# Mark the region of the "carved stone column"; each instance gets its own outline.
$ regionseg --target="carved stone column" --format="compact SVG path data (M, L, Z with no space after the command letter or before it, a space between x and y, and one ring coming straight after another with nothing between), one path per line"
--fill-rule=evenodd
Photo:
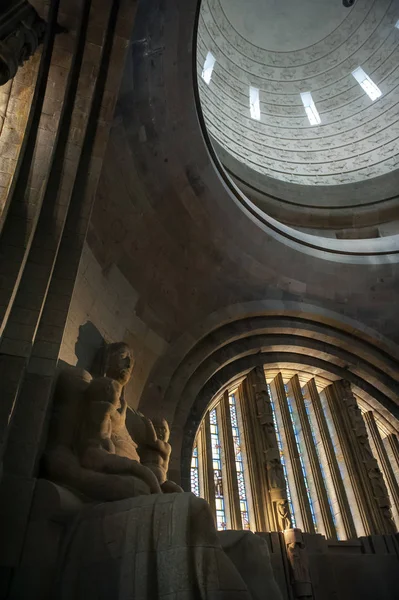
M389 434L386 438L386 443L389 444L390 451L392 454L394 461L395 465L392 465L395 471L399 473L399 440L397 435L393 434Z
M283 532L287 556L290 569L291 583L295 599L312 599L313 595L310 575L308 558L304 542L304 538L300 529L290 529Z
M19 67L23 65L35 52L39 45L43 42L46 24L39 16L33 7L26 1L10 3L8 9L1 11L0 18L0 86L5 84L14 77Z
M240 402L244 441L247 452L248 473L252 495L255 527L257 531L277 530L277 526L274 522L271 508L268 496L268 490L266 474L264 448L262 440L262 433L259 426L254 390L251 384L251 372L244 381L239 389Z
M385 448L377 425L372 411L369 411L364 414L364 418L371 436L373 440L378 457L393 501L395 505L396 510L399 510L399 486L394 473ZM380 507L383 512L384 520L386 521L387 533L393 533L395 528L390 509L386 504L389 499L386 488L384 489L380 485L376 488L380 496L376 497Z
M357 538L357 534L347 495L343 481L326 419L314 379L308 382L307 387L312 403L312 405L319 430L330 472L332 481L338 504L346 537L349 539Z
M292 466L295 483L304 529L310 533L315 533L314 525L305 483L293 426L290 414L283 380L280 372L274 380L278 397L281 414L285 432L289 454Z
M217 408L221 432L224 460L224 465L226 488L225 500L228 510L230 523L228 523L231 529L236 530L243 529L242 524L240 508L240 502L237 479L237 473L236 469L234 445L230 423L229 395L226 390Z
M361 516L366 535L389 533L395 533L395 527L390 509L390 503L382 474L374 457L371 449L365 424L359 408L348 381L339 381L326 388L326 394L330 404L333 417L336 421L336 428L339 435L342 448Z
M281 462L273 416L273 412L263 369L257 366L250 375L250 382L254 390L258 422L261 428L266 463L267 477L267 484L273 511L273 517L277 531L284 531L292 526L289 508L287 490L282 463Z
M334 523L330 506L328 500L328 496L326 486L323 477L319 460L312 433L310 421L307 414L298 376L296 374L291 381L292 390L294 394L300 422L302 428L303 436L307 452L309 458L309 462L320 507L321 515L326 537L330 539L337 539L337 534Z
M199 462L201 477L201 487L203 491L203 496L210 506L214 515L216 516L215 495L214 473L212 463L212 450L210 429L209 412L208 412L205 417L198 434L198 446Z

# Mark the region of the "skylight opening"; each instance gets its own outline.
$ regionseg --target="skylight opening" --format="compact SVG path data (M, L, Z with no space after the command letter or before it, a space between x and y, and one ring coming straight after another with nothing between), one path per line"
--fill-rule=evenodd
M365 72L361 67L359 67L352 72L353 77L355 78L369 97L373 102L382 96L382 92L379 88Z
M255 87L251 86L250 87L249 92L250 106L250 110L251 118L255 120L260 120L261 118L260 101L259 89Z
M210 51L208 51L204 64L204 65L201 76L207 85L210 83L213 71L216 61L216 59Z
M398 20L395 25L396 28L399 29L399 20Z
M321 119L314 102L312 96L311 92L304 92L300 94L309 122L312 126L321 124Z

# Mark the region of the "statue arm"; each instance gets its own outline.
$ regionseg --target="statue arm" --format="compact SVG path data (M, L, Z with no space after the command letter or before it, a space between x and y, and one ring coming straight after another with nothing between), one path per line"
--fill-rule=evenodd
M146 435L147 439L146 440L147 444L156 447L158 441L156 432L153 424L151 420L144 416L142 416L142 419L145 425L146 431Z

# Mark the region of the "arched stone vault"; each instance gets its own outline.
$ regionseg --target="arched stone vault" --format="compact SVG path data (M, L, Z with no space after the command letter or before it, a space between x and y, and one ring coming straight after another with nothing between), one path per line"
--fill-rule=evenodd
M101 288L91 277L95 268L87 269L75 289L76 324L81 325L83 318L102 326L105 313L109 319L109 331L113 333L128 300L129 316L120 336L133 344L137 355L136 374L145 371L140 386L128 400L151 416L155 411L164 413L173 425L174 467L179 463L183 433L191 410L206 383L229 367L232 378L251 367L259 352L276 352L284 363L278 336L289 336L291 361L302 364L309 353L324 372L331 362L337 377L349 375L360 384L364 380L389 407L396 397L399 354L399 333L397 318L399 264L393 260L381 265L370 255L357 265L311 249L305 254L244 207L215 165L198 109L195 87L194 29L198 12L197 0L180 0L167 4L160 0L140 4L90 227L88 245L98 272L111 276ZM151 352L139 355L148 340ZM107 295L111 284L117 298ZM85 305L88 286L91 292L90 302ZM72 349L76 341L74 333L69 341ZM245 367L239 366L238 360L247 361Z
M266 365L271 369L291 368L322 375L329 380L345 378L351 382L356 394L381 414L395 429L399 429L399 378L398 361L385 351L381 338L378 345L371 343L372 332L363 332L353 324L350 328L336 317L335 323L331 318L317 319L315 314L302 312L301 317L293 311L286 314L244 315L212 329L195 343L179 361L177 347L172 350L164 365L158 365L158 386L156 370L151 376L152 382L145 391L141 405L145 412L163 412L173 425L172 432L172 442L174 449L171 467L174 477L187 476L192 444L198 426L206 408L215 396L231 382L244 376L249 370L258 365ZM162 371L167 365L170 375L168 381L162 378ZM178 363L172 373L170 369L173 359ZM181 346L187 345L188 339L181 340Z

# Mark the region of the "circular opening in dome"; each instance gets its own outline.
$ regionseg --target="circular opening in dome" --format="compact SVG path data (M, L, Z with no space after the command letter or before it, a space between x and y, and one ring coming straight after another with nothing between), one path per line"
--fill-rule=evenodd
M245 197L244 202L265 225L304 245L342 254L385 256L394 261L398 251L399 115L398 87L399 83L399 2L359 0L346 7L341 0L287 0L283 3L275 0L202 0L197 35L197 79L202 112L211 144L225 172Z

